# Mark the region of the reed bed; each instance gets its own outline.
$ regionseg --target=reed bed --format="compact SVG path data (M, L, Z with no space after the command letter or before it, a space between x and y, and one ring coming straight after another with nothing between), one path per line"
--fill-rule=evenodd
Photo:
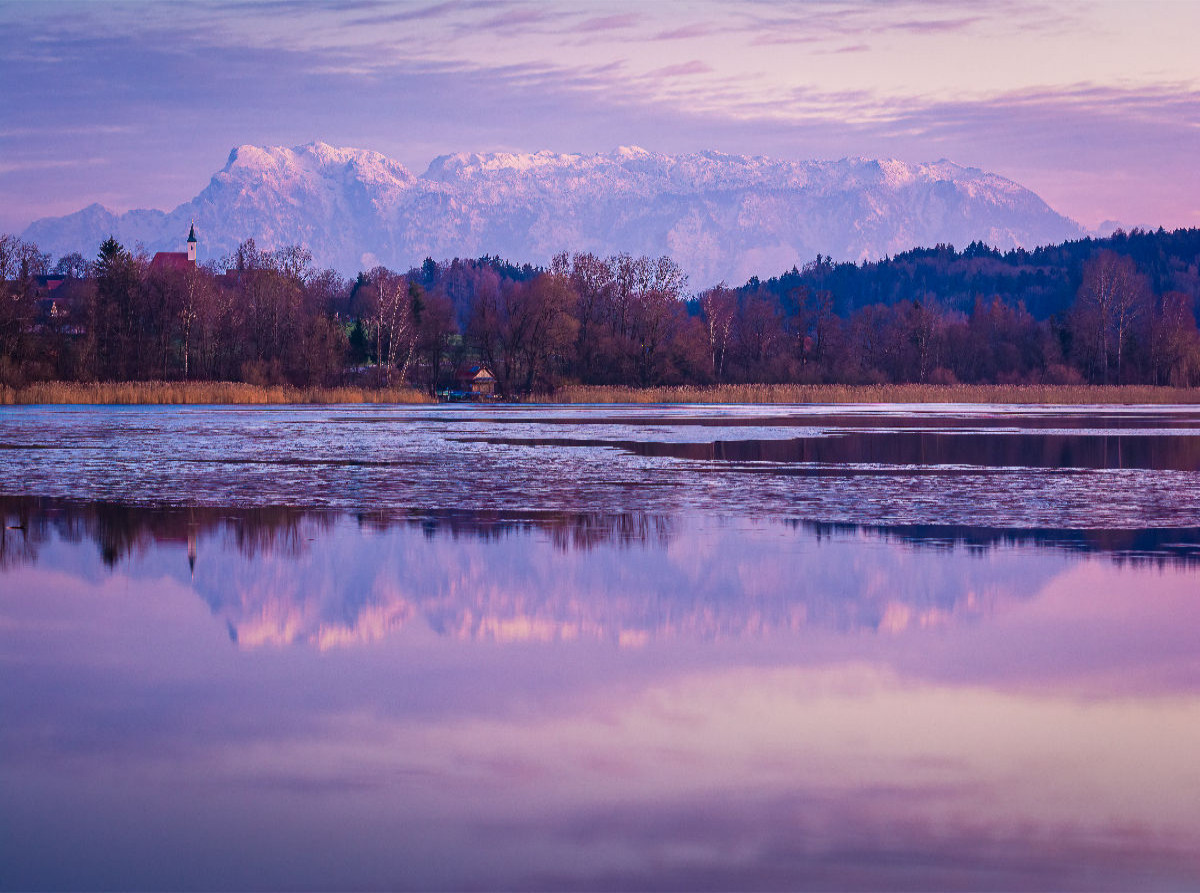
M530 402L585 404L651 404L926 403L1071 404L1200 404L1200 389L1146 386L1032 385L935 385L909 384L855 385L750 384L641 388L570 385ZM113 382L109 383L41 382L15 388L0 384L0 404L121 404L128 405L243 404L247 405L298 404L427 404L435 401L426 394L411 388L301 388L285 385L265 386L234 382Z
M580 404L587 403L774 404L797 403L932 403L1066 404L1200 404L1200 389L1130 385L1124 386L1057 385L936 385L914 384L852 385L749 384L735 385L661 387L640 389L615 386L565 386L554 393L547 401Z
M0 404L119 404L132 405L235 404L258 405L281 404L324 404L347 403L418 404L434 402L425 393L409 388L362 388L356 387L302 388L285 385L265 386L234 382L101 382L97 383L51 382L34 383L16 389L0 384Z

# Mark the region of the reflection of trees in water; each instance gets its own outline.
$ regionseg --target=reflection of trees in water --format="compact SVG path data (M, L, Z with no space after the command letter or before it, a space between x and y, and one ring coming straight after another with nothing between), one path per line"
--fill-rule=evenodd
M861 533L917 547L949 550L964 549L970 553L986 553L998 548L1032 547L1060 552L1102 554L1119 565L1139 564L1200 566L1200 528L1090 529L1022 529L960 526L956 525L890 525L882 526L800 521L790 521L788 526L810 532L819 538L831 536Z
M333 537L349 518L339 513L282 507L259 509L151 507L0 497L6 525L0 540L0 564L11 566L38 561L38 547L56 535L65 541L94 543L107 567L152 548L186 545L193 561L199 539L212 556L212 571L196 580L197 591L243 647L303 641L326 647L378 639L417 617L439 634L466 639L525 640L609 639L626 644L678 636L697 638L739 637L815 626L844 630L899 630L987 613L998 598L1032 597L1060 564L1017 559L981 564L970 557L1007 549L1099 554L1115 562L1200 567L1200 530L1022 530L929 525L875 527L795 521L785 525L797 533L793 541L716 524L696 543L686 519L642 514L537 513L516 517L501 512L363 513L354 518L361 531L395 532L391 538ZM548 544L556 553L597 552L588 562L547 560ZM858 549L856 538L897 543L894 549ZM462 547L426 548L422 541L462 541ZM796 549L804 539L830 548ZM501 548L468 550L470 543L494 544Z
M422 513L418 516L398 514L393 512L361 513L356 516L360 527L382 532L400 525L419 528L429 540L442 537L493 542L538 532L546 533L553 544L562 551L583 550L612 545L622 546L647 545L664 548L670 543L678 523L669 516L640 513L619 514L555 512L529 512L515 517L511 512L448 510L440 513Z
M0 534L0 567L36 562L39 548L53 533L66 542L95 542L107 567L159 544L185 544L194 549L200 536L218 533L243 557L303 555L310 541L330 533L343 515L339 512L282 506L249 508L146 506L111 503L82 503L36 497L0 496L0 513L5 521ZM920 548L963 549L972 552L1027 546L1064 552L1103 554L1118 562L1200 565L1200 528L1090 529L1022 529L944 525L861 525L790 520L786 525L822 537L860 533ZM445 538L491 542L543 532L560 551L587 550L603 546L649 546L665 549L678 534L679 520L672 516L641 513L531 512L518 515L496 511L449 510L437 513L365 512L354 515L360 528L380 532L399 527L420 529L428 539Z
M551 540L561 551L584 550L597 546L613 543L623 545L643 544L663 548L667 547L675 534L677 523L669 516L639 514L610 515L580 514L568 516L565 523L550 527Z
M331 512L322 512L284 507L266 507L223 512L215 522L198 528L203 532L219 527L239 553L250 558L262 555L277 555L283 557L298 557L304 553L310 540L330 532L337 522L338 514Z
M45 530L44 519L32 509L28 503L23 502L12 506L4 504L0 514L4 524L0 528L0 569L36 563L38 555L38 547L45 538Z
M1048 433L1040 431L975 433L967 431L942 432L893 430L889 431L839 431L813 437L696 442L609 440L574 438L517 438L501 437L459 438L495 444L562 447L599 446L623 449L638 456L732 463L763 463L823 466L874 465L919 467L962 466L1014 469L1138 469L1200 471L1200 436L1143 434L1073 433Z
M79 503L64 500L0 495L0 511L6 521L0 535L0 566L35 563L39 548L53 533L66 542L94 542L106 566L111 568L129 556L139 554L156 545L187 544L193 560L199 538L217 533L240 554L251 559L260 556L298 557L304 553L310 541L329 533L343 515L339 512L282 506L241 508L150 506L95 502ZM605 545L648 545L663 548L669 544L676 525L672 518L660 515L547 512L516 515L494 512L447 511L442 513L409 514L392 512L360 513L355 516L361 528L382 532L399 527L421 529L429 539L440 537L492 541L543 531L562 551L583 550Z
M309 538L303 532L311 527L323 532L336 523L336 515L285 507L230 509L206 507L148 506L111 503L81 503L32 497L0 497L0 510L5 518L5 534L21 533L21 538L6 536L0 542L0 556L18 564L22 554L30 564L37 559L37 547L54 534L66 542L94 542L105 565L111 568L127 558L164 544L185 544L194 563L199 536L218 531L225 533L238 552L249 557L264 554L299 555ZM14 540L22 545L19 554L13 551Z

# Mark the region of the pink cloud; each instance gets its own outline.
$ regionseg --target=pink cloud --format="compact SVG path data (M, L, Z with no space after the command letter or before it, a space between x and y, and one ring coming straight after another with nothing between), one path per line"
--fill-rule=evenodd
M715 33L719 30L714 25L707 23L693 23L679 28L658 32L652 39L657 40L676 40L707 36Z
M599 32L626 29L638 25L643 19L642 15L635 13L629 13L591 18L575 26L572 30L579 32Z
M649 77L680 77L701 74L707 74L712 72L713 68L703 61L693 60L688 62L666 67L650 72Z

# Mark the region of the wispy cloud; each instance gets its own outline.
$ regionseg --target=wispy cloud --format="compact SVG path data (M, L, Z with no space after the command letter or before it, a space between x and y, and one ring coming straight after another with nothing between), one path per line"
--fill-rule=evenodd
M11 139L32 137L43 138L131 134L137 132L142 128L130 125L96 124L80 125L52 123L40 126L0 128L0 139Z
M109 165L85 163L87 178L66 167L21 168L0 215L72 192L85 205L101 179L130 193L123 205L165 206L149 188L192 189L239 143L298 144L316 138L388 152L416 165L441 152L498 147L598 151L628 142L675 151L714 148L753 154L891 154L917 160L940 155L1051 180L1055 165L1102 181L1107 170L1139 178L1141 195L1152 178L1173 179L1173 207L1194 209L1200 190L1179 159L1198 153L1200 79L1192 59L1154 33L1135 46L1122 9L1024 2L964 9L959 2L707 2L642 4L615 0L600 5L526 0L274 4L78 6L70 16L0 0L0 74L20 87L0 94L0 137L10 169L28 159L111 158ZM1186 34L1191 6L1152 6L1146 15L1172 21L1171 34ZM1155 215L1125 212L1115 201L1108 216L1144 220ZM119 170L123 159L137 156L141 176ZM1103 59L1120 52L1119 73Z
M650 72L647 76L653 78L687 77L687 76L708 74L714 71L711 65L699 60L692 60L688 62L664 67Z
M984 21L984 16L970 16L947 19L930 19L893 22L889 28L893 30L908 31L920 34L937 34L969 31Z
M348 26L381 26L425 21L447 17L463 11L469 5L455 0L450 1L412 8L407 7L398 9L389 6L381 7L387 11L375 12L376 6L371 5L372 14L359 16L345 20Z
M827 39L814 33L784 30L778 32L759 34L754 37L750 42L752 46L763 46L797 44L817 44Z
M583 21L573 27L574 31L586 33L591 32L604 32L629 29L639 25L645 17L637 13L626 13L592 18Z
M918 35L933 35L982 33L989 30L1006 32L1016 29L1029 32L1058 33L1077 18L1059 8L1037 3L1012 3L989 7L975 7L970 15L963 15L961 4L928 2L861 3L850 0L833 0L827 3L802 5L762 3L751 3L743 6L742 23L736 28L755 34L752 42L757 45L803 43L840 37L862 38L900 32Z
M107 164L111 159L100 157L86 157L84 158L56 159L47 159L43 158L0 161L0 175L27 172L72 169Z
M477 22L469 22L460 24L457 29L460 33L474 31L480 29L487 31L501 31L523 29L533 26L540 26L563 21L564 15L548 7L538 6L513 6Z
M721 30L716 24L707 22L699 22L679 27L660 31L654 34L648 39L656 41L662 41L685 40L704 37L719 33Z

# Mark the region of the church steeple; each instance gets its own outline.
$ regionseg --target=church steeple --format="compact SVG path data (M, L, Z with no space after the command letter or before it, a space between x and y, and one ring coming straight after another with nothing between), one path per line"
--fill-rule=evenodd
M194 221L190 227L189 235L187 241L187 256L190 263L195 264L197 259L197 240L194 229Z

